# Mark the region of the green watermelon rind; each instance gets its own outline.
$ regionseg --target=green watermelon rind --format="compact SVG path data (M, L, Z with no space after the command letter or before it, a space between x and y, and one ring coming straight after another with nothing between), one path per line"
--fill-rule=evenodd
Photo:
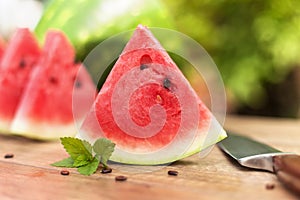
M134 165L158 165L172 163L179 160L192 156L212 146L221 141L227 137L226 133L223 129L222 132L218 137L218 138L215 142L204 146L200 146L196 149L192 151L188 151L182 155L181 156L169 159L156 161L154 158L153 162L143 163L142 164L138 161L140 160L135 160L122 157L120 157L117 155L113 154L113 155L110 160L111 161L119 163L124 163Z
M183 157L179 159L181 159L191 156L204 150L207 148L211 147L212 146L226 138L227 136L226 132L223 129L222 132L218 137L218 139L214 142L216 143L212 143L208 145L202 146L201 146L195 150L187 153L182 156Z
M148 158L142 162L139 160L143 157L139 156L134 156L130 158L128 157L121 157L123 156L116 153L112 153L111 161L122 163L137 165L156 165L172 163L179 160L186 158L201 152L214 146L214 145L227 137L226 131L222 127L214 116L210 114L209 126L205 127L198 129L200 131L195 137L191 144L185 152L178 152L178 156L169 157L169 156L164 159L157 158L155 155L152 160L151 153L145 156L148 156ZM178 149L174 149L175 152Z
M111 157L110 156L110 161L117 162L115 163L120 163L132 165L140 165L140 166L168 164L191 156L201 152L212 147L217 143L221 141L227 137L226 131L220 126L216 129L212 130L208 133L208 130L203 130L202 133L207 135L201 135L203 136L199 139L194 141L190 147L188 148L186 152L178 152L179 155L174 157L168 157L160 159L155 156L151 157L151 153L149 154L145 154L146 158L146 161L141 162L141 158L142 158L140 155L136 156L131 156L130 158L125 156L123 156L115 151L113 153ZM76 136L77 138L82 139L88 141L92 144L94 143L95 139L88 136L87 132L80 130ZM206 142L206 138L208 134L210 135L208 136L214 135L213 139ZM212 123L217 123L217 121L212 115L211 122Z

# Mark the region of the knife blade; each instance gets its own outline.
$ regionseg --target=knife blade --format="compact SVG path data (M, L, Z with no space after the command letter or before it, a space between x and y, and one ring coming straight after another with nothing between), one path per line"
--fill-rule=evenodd
M279 150L260 142L254 140L248 137L242 136L228 132L228 137L222 141L218 143L218 147L235 160L242 166L250 168L263 170L268 171L273 173L277 176L279 181L283 183L286 187L290 189L299 195L300 195L300 156L293 153L286 152L282 152Z

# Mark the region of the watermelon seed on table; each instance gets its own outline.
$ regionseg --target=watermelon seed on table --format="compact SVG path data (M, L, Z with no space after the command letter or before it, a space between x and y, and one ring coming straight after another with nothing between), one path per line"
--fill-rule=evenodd
M127 179L127 177L122 175L118 175L120 176L116 176L115 179L117 181L126 181Z
M4 155L5 160L6 159L13 158L14 156L14 154L10 153L8 153Z
M103 168L101 171L102 175L103 174L111 173L112 172L112 168Z
M168 175L173 176L177 176L178 175L178 171L173 170L169 170L168 173Z
M71 173L67 170L61 170L60 174L64 176L67 176Z
M265 186L266 189L269 190L273 190L275 188L275 184L273 183L267 183Z

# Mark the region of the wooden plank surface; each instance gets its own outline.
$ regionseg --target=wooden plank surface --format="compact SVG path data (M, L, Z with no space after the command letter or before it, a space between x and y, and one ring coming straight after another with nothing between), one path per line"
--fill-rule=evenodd
M98 172L91 176L82 176L74 169L68 169L71 175L67 176L60 175L61 168L52 167L50 164L67 156L59 142L41 142L13 136L0 136L0 200L20 199L24 200L29 199L129 199L210 199L273 199L283 199L290 200L300 198L284 189L273 174L266 172L250 170L239 166L226 156L216 147L205 157L201 158L197 155L179 161L167 166L152 167L145 169L112 164L113 172L109 174L102 174ZM300 154L300 120L242 117L231 116L226 119L225 128L249 136L271 145L283 151L295 152ZM128 177L126 182L116 182L114 178L118 175L124 175ZM179 172L178 176L171 176L167 175L167 170L175 170ZM4 158L5 153L13 153L15 157L8 159ZM266 189L267 184L275 185L274 189ZM148 169L150 172L143 171Z

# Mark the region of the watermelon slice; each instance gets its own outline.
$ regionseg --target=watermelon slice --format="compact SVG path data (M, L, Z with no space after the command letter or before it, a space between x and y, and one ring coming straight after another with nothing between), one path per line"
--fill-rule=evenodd
M49 31L47 35L43 51L36 68L32 72L29 82L25 90L11 127L11 132L16 134L39 139L56 139L63 136L74 136L76 133L76 127L73 120L72 103L73 87L75 83L74 91L76 94L77 98L84 102L87 99L91 99L87 94L91 94L95 91L95 87L85 68L80 64L74 63L75 53L73 48L63 33L59 31ZM90 108L77 108L80 110L87 110ZM76 116L83 118L84 114L82 111L82 116Z
M2 58L2 57L4 53L6 45L4 41L0 35L0 63Z
M25 86L28 81L30 73L32 70L38 59L40 54L40 50L36 40L30 31L26 28L19 28L15 33L10 40L6 49L3 55L0 65L0 131L2 133L8 133L10 125L15 113Z
M133 34L114 66L97 96L90 112L84 122L77 136L92 143L99 137L105 137L116 143L116 148L110 160L122 163L148 165L169 163L196 153L226 137L226 133L218 123L211 113L201 101L187 80L168 54L153 35L146 27L139 25Z

